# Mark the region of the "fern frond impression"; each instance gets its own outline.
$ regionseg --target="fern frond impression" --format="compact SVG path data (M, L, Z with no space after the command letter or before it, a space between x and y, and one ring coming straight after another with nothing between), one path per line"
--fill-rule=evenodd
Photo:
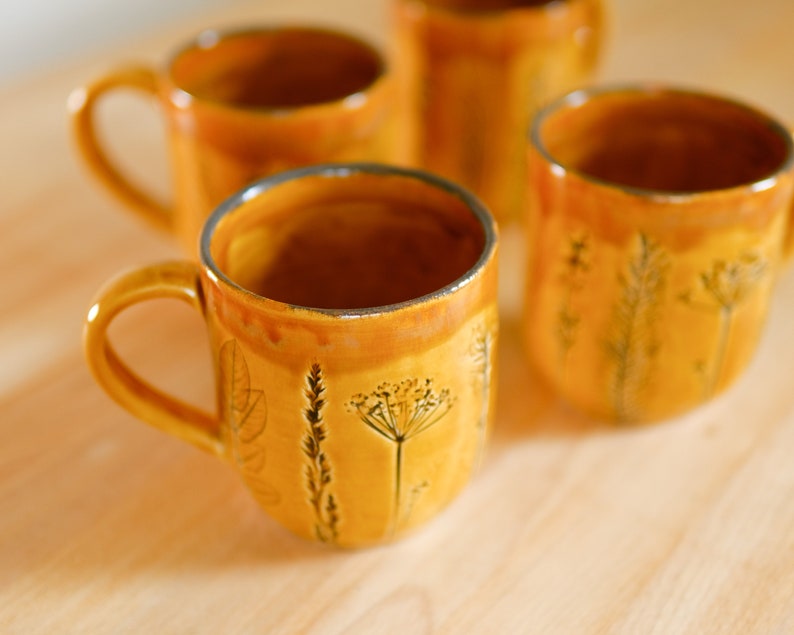
M669 258L659 245L641 233L639 239L639 251L629 263L627 273L619 275L621 294L613 309L613 316L606 351L615 363L612 387L613 407L618 420L624 421L634 418L639 412L642 389L648 384L653 359L661 346L657 336L656 314L665 285Z

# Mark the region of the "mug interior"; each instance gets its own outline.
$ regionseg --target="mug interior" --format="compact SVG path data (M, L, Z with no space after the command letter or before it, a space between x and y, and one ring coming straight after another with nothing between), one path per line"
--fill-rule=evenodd
M430 180L403 172L334 171L306 169L262 181L262 189L256 186L227 210L219 209L209 223L204 236L205 260L232 283L250 292L272 300L309 308L339 310L368 309L401 303L432 294L465 277L476 266L490 241L482 211L474 209L480 204Z
M552 162L596 180L630 188L672 193L690 193L729 188L756 183L776 174L790 161L791 141L786 130L761 113L735 102L702 94L671 90L619 90L591 94L575 93L538 116L533 132L534 143Z
M423 0L424 4L430 7L438 8L452 11L483 12L489 12L523 8L531 8L554 4L558 4L568 0Z
M170 67L171 78L180 89L197 98L242 108L261 109L292 108L337 101L366 90L384 73L384 63L379 53L369 45L353 37L337 32L308 28L277 28L270 30L256 30L224 34L211 31L202 34L194 45L180 52L174 59Z

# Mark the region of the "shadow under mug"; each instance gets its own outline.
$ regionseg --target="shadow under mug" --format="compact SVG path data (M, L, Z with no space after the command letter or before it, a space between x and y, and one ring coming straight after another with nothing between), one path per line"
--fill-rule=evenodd
M523 327L528 357L551 384L570 402L596 417L621 421L650 421L680 414L712 398L732 384L751 360L764 326L776 277L791 247L791 204L794 163L791 133L777 121L752 107L723 97L675 87L631 85L578 90L549 105L535 117L529 152L529 182L532 194L527 225L528 259Z
M480 462L493 413L497 332L497 238L494 220L477 200L459 187L429 174L371 164L313 166L262 179L227 200L211 215L203 231L199 264L188 261L157 264L128 272L105 285L86 315L84 341L87 361L98 383L120 404L146 422L217 455L235 467L260 505L275 519L302 537L348 547L388 541L436 516L463 489ZM208 329L217 385L218 413L211 415L163 394L128 369L110 344L106 333L117 313L154 297L186 300L201 313Z
M581 84L592 74L602 51L605 0L392 0L393 18L392 41L393 63L399 97L402 131L396 140L403 145L400 152L410 163L460 183L481 197L500 223L516 221L523 215L526 202L526 161L525 138L535 111L542 105Z
M350 161L392 161L391 89L385 62L377 49L351 35L321 28L288 26L222 32L207 30L176 52L161 70L138 65L120 69L73 91L68 102L78 152L96 179L129 208L151 224L174 235L187 255L195 256L201 227L215 206L253 180L291 168L327 162ZM97 131L95 110L102 97L121 89L134 89L155 97L167 125L173 182L173 204L163 203L136 185L110 156Z

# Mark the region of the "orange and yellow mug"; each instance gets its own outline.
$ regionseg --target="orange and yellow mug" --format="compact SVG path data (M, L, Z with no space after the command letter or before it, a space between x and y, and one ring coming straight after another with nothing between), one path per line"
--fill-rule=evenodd
M672 87L638 85L575 91L540 112L533 125L529 155L530 215L527 225L528 259L523 330L529 356L544 377L569 401L596 417L620 421L650 421L677 415L702 404L731 385L750 361L764 327L774 283L790 245L789 230L794 165L790 132L777 121L752 107L721 96Z
M374 47L350 35L320 28L286 26L226 32L206 31L173 55L163 69L135 66L118 70L72 92L68 103L78 151L96 179L129 208L155 226L172 233L187 254L194 257L202 225L216 205L253 180L291 168L327 162L350 161L393 161L391 83L384 59ZM167 124L173 181L173 204L163 203L136 185L112 159L96 130L96 108L103 97L120 89L134 89L153 96Z
M604 0L393 0L394 25L392 36L392 55L399 93L402 155L415 165L459 182L482 198L500 223L516 221L524 212L526 192L526 163L525 140L534 111L541 105L578 86L592 74L602 51Z
M223 203L209 218L201 238L200 262L160 263L123 274L102 289L88 312L83 336L88 363L98 383L125 408L148 423L219 456L235 467L256 499L272 517L300 536L342 546L358 546L388 541L436 516L463 489L480 462L493 413L497 333L497 238L494 220L475 198L457 186L425 173L372 164L336 164L298 169L258 181ZM217 383L217 414L209 414L162 394L133 373L115 353L106 332L119 311L152 298L177 298L192 304L206 320Z

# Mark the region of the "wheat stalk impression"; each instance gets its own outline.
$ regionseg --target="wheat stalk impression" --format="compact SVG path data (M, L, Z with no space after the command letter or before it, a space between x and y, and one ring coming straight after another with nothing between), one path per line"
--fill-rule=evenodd
M315 516L315 536L323 542L336 542L338 535L339 512L337 504L332 494L327 491L332 481L332 470L327 456L322 447L327 435L321 412L326 403L323 396L325 389L322 370L319 364L314 363L306 380L308 385L304 393L310 405L304 411L304 417L309 425L303 438L302 451L309 461L306 465L305 475L309 493L309 500Z

